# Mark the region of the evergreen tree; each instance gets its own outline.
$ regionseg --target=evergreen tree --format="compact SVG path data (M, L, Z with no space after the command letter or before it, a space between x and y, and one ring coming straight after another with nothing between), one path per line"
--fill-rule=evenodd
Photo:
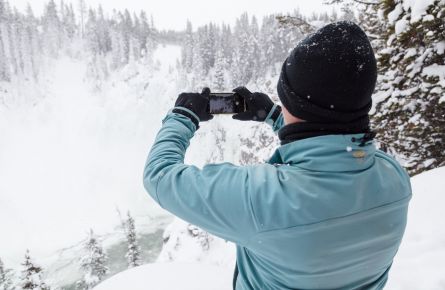
M46 6L44 13L42 17L43 35L43 39L44 47L46 54L52 56L57 56L61 47L62 47L61 41L62 37L61 30L61 23L58 14L56 5L54 0L50 0Z
M354 8L352 3L344 3L341 8L342 13L341 18L341 20L343 20L355 22L356 20L356 18L353 9Z
M75 35L77 30L75 13L74 10L73 5L74 4L70 3L67 9L67 12L64 19L63 18L63 22L65 26L65 30L67 34L70 39L73 39Z
M373 124L378 133L377 138L381 143L381 147L398 158L411 174L416 174L425 170L445 165L445 97L445 83L440 68L445 65L445 20L445 1L436 0L429 5L422 15L417 11L413 11L406 1L398 0L386 0L381 3L380 10L388 24L387 32L382 36L387 47L379 53L379 63L383 74L381 91L378 96L379 101L373 119Z
M194 38L193 34L192 25L190 21L187 21L187 25L185 34L184 39L184 44L182 48L182 64L188 73L190 73L192 69L193 63Z
M82 280L77 283L77 288L79 289L86 290L91 289L101 281L102 281L108 272L108 269L105 264L106 264L108 258L102 247L98 238L91 229L88 237L84 244L84 256L80 260L80 264L81 268L84 273Z
M147 48L146 45L147 38L150 34L150 27L148 23L147 15L146 15L145 11L141 11L139 16L139 20L140 24L139 23L140 29L139 27L138 37L140 41L141 47L141 51L146 51Z
M124 225L125 225L125 232L128 245L128 250L126 254L126 256L128 263L128 268L132 268L141 265L141 251L139 246L138 245L136 231L135 226L135 222L133 218L130 214L130 212L127 213L127 218Z
M2 260L0 258L0 290L12 290L16 287L13 287L13 283L11 278L12 274L12 272L10 269L6 269L4 265Z
M24 34L22 35L25 54L26 58L25 63L25 76L31 76L36 80L38 76L39 66L41 65L40 58L42 52L40 48L39 42L38 21L34 14L30 5L28 4L27 8Z
M85 37L87 42L88 48L92 55L95 56L99 54L100 52L100 44L98 34L98 30L96 17L96 13L93 9L89 9L88 14L88 19L85 25Z
M266 16L263 18L262 25L260 32L260 42L262 45L262 49L259 56L261 65L258 69L261 71L261 75L266 75L267 69L274 65L278 58L278 49L277 44L279 40L277 38L276 32L278 29L278 22L275 17L276 16L270 15L272 16Z
M97 36L98 44L98 48L101 55L105 55L107 53L111 50L111 41L109 29L109 24L105 18L102 6L100 5L99 5L97 14L96 23Z
M12 73L16 75L23 73L23 60L22 49L21 38L23 27L23 20L18 12L16 8L14 8L14 12L11 14L10 21L10 62Z
M228 25L223 24L222 27L220 38L220 42L219 42L223 53L223 57L225 61L227 66L230 66L233 48L233 40L232 42L233 36L231 31L231 27Z
M387 28L386 25L386 21L379 16L379 5L361 5L357 7L359 12L357 20L359 24L364 30L369 38L375 53L379 56L381 50L385 48L385 44L383 36Z
M249 18L246 12L240 16L237 20L235 26L235 49L233 53L233 57L232 74L233 75L232 84L235 87L241 85L246 85L251 79L253 75L253 67L252 63L254 50L254 40L250 34L251 29L250 28Z
M23 268L22 273L20 284L21 289L26 290L24 289L37 290L48 290L51 288L46 285L42 278L42 268L34 264L30 256L29 250L27 250L25 256L25 260L23 264L22 263Z
M220 45L220 47L217 51L216 57L215 66L212 79L213 79L213 88L218 91L222 91L226 88L225 81L225 73L226 63L222 49Z
M11 43L10 37L11 39L10 22L11 14L8 3L3 0L0 0L0 76L1 80L6 81L10 81L12 73L11 70L11 64L14 60L12 59L11 50Z
M78 0L78 8L80 19L80 32L81 38L84 38L85 30L85 24L87 15L87 7L85 1L86 0Z
M251 21L250 28L250 36L249 41L251 45L251 49L250 53L251 55L250 60L252 67L253 65L252 77L252 81L256 82L262 75L263 71L260 69L265 65L260 62L261 60L259 56L261 55L260 51L259 38L260 40L259 32L259 28L257 20L255 16L253 16Z

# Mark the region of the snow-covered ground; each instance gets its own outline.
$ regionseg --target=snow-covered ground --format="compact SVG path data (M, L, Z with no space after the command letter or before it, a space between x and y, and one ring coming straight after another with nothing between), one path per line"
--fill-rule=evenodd
M441 167L421 174L412 178L413 196L410 205L408 217L408 224L403 241L395 260L390 274L390 278L386 288L392 290L404 290L409 289L416 290L420 289L433 290L445 289L445 213L444 209L445 199L445 167Z
M167 230L165 236L168 240L157 263L151 264L121 273L107 280L94 289L96 290L145 289L149 287L153 290L174 289L231 289L231 281L233 272L234 250L233 245L216 238L210 237L208 250L202 249L202 237L185 223L177 219ZM390 272L389 281L385 289L392 290L445 290L445 228L443 224L445 217L443 206L445 199L444 191L445 185L445 166L419 175L412 178L413 198L410 205L408 226L401 247ZM174 261L167 264L168 259Z
M220 267L215 266L211 264L205 264L173 262L175 263L166 263L150 264L138 267L119 274L104 282L95 288L95 290L120 290L124 289L139 290L153 289L158 290L231 290L231 285L232 273L225 271L221 271Z

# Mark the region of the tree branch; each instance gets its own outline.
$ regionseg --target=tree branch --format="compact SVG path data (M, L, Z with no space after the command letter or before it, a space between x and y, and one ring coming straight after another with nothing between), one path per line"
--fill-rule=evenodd
M374 1L356 0L349 0L360 4L369 5L379 5L379 1L378 0ZM339 4L344 2L346 0L327 0L323 1L323 3L328 5L335 4Z

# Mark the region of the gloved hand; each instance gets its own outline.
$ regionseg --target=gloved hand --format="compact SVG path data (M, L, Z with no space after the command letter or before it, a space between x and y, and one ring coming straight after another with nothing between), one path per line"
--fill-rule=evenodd
M208 121L213 119L213 115L212 115L207 112L207 108L209 103L210 88L205 87L201 93L181 93L178 97L175 103L175 107L173 110L174 113L178 113L190 118L195 124L198 129L199 127L199 121ZM198 120L191 114L184 110L177 107L182 107L187 109L191 111L198 116L199 120Z
M241 96L245 99L246 105L246 111L241 113L236 114L231 117L234 119L244 121L264 121L274 106L273 102L267 94L256 92L252 93L245 87L239 87L233 90L233 91ZM278 116L281 111L281 107L277 105L275 111L278 111Z

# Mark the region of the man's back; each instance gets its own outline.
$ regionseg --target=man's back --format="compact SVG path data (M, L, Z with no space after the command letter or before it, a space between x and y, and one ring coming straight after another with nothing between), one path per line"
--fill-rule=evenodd
M359 146L350 140L352 135L328 135L297 141L280 147L271 162L278 164L260 166L256 167L257 187L251 190L251 201L256 221L261 230L250 239L245 247L239 246L237 256L239 275L236 289L321 289L357 289L366 285L366 289L380 289L386 281L387 272L397 251L405 229L407 208L411 193L409 178L403 169L382 151L376 151L374 145Z

